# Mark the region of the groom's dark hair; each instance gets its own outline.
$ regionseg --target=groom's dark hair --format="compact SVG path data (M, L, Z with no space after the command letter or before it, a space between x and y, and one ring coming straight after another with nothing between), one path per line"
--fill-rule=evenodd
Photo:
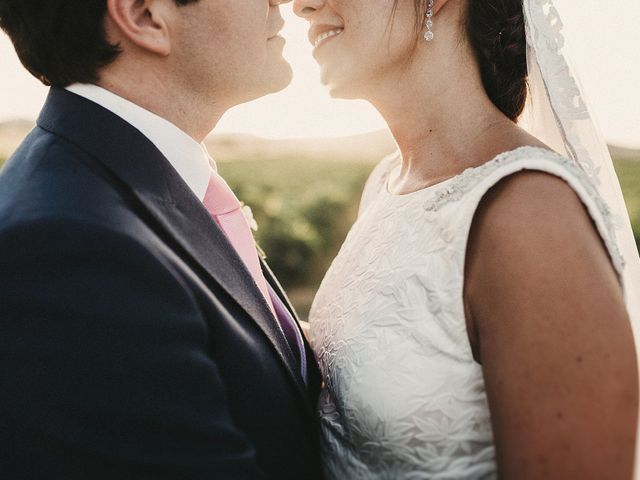
M28 71L46 85L64 87L76 82L87 83L95 83L99 78L100 69L114 61L121 51L119 45L113 45L107 41L104 25L104 19L107 11L106 0L0 0L0 26L11 38L19 58ZM197 2L199 0L174 0L176 4L181 5Z

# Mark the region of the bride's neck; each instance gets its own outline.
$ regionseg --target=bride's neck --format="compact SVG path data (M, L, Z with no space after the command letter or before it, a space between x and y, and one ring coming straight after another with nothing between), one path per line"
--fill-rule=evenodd
M416 58L405 68L381 82L368 99L379 111L387 123L402 153L403 161L401 176L419 178L426 182L437 181L450 176L476 163L478 147L487 142L489 133L516 127L495 106L487 96L479 73L470 53L464 46L457 45L446 51L447 45L438 48L434 42L434 51L425 53L429 58Z

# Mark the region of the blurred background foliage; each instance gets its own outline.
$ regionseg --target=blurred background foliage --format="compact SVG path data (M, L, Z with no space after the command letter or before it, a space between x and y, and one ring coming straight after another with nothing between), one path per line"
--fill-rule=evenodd
M306 317L314 294L323 276L337 252L350 226L356 218L360 194L373 164L357 161L325 161L314 159L291 158L270 161L266 164L263 160L219 162L219 170L241 201L250 206L258 226L256 234L258 243L267 255L267 261L289 294L301 316Z
M289 293L302 318L306 318L314 295L325 272L338 251L351 225L356 217L362 188L375 163L372 158L368 161L343 159L331 161L319 157L288 154L279 158L261 158L251 155L255 160L248 160L242 157L218 161L220 172L234 190L240 200L250 206L259 227L256 233L258 242L267 255L267 261ZM640 157L634 158L616 159L616 168L620 178L635 233L636 241L640 249Z
M634 159L615 159L616 170L618 174L629 213L631 219L637 246L640 251L640 156Z

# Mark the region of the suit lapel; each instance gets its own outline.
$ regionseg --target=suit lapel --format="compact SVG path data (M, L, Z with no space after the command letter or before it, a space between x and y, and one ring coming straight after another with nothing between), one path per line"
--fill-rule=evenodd
M269 339L301 394L306 394L295 360L286 340L263 296L246 267L225 235L190 191L187 192L196 201L197 205L188 205L181 201L158 208L154 205L147 206L158 222L163 226L194 260L202 266L206 271L248 314L258 325ZM186 216L183 212L190 212Z
M262 268L266 278L291 314L295 320L296 326L301 332L307 358L307 381L309 398L314 402L318 395L321 382L321 376L314 352L306 337L299 327L300 320L293 306L290 302L284 290L264 259L261 259Z
M153 218L190 257L203 268L206 273L226 291L261 329L269 340L300 394L306 396L305 388L295 365L295 360L284 337L263 297L248 271L224 234L212 219L200 201L195 196L168 161L146 137L118 116L94 103L64 90L52 88L38 121L40 127L64 138L87 152L132 192Z
M260 258L261 267L267 281L272 287L282 302L284 304L295 320L299 328L300 319L298 315L277 278L273 272L270 268L267 262L262 258Z

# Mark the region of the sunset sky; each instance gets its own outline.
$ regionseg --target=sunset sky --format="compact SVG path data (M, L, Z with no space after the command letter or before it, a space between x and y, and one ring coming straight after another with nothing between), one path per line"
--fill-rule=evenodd
M580 77L596 119L610 142L624 146L640 148L640 27L640 0L554 0L566 26L565 32L573 63ZM294 80L291 86L282 92L234 109L227 114L219 125L217 131L247 133L270 138L331 137L355 134L384 128L384 123L375 110L364 102L331 100L320 84L318 69L311 55L311 48L306 39L307 24L292 14L290 5L285 5L282 13L288 23L283 33L288 40L285 55L294 67ZM0 32L0 121L16 118L35 119L48 90L27 74L20 64L7 37Z

